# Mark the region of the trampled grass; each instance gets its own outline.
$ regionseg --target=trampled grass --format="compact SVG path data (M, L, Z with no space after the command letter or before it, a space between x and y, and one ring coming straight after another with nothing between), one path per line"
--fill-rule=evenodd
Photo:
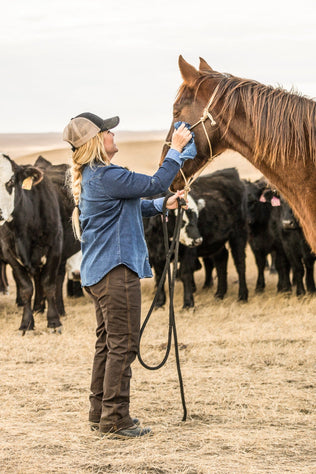
M35 333L21 337L18 330L22 310L14 305L15 291L13 283L9 296L0 296L0 370L1 374L0 473L180 473L191 474L214 473L316 473L315 390L316 386L315 355L316 297L307 296L297 300L296 295L276 295L276 276L266 273L267 287L263 295L254 295L256 272L252 256L247 254L247 278L250 296L247 304L237 303L236 272L230 261L228 296L222 301L216 301L213 296L214 290L202 290L203 272L197 274L196 308L194 312L182 312L182 284L177 282L175 304L181 363L188 414L187 422L181 422L182 410L173 347L167 365L157 372L146 371L137 360L133 365L131 413L153 429L155 435L146 439L127 441L101 439L89 430L87 422L89 386L95 336L95 324L92 304L87 297L78 300L66 299L67 316L63 321L63 335L47 333L45 315L37 315ZM165 350L168 321L168 307L153 313L141 345L143 358L150 363L159 362ZM143 281L143 317L152 300L153 281Z

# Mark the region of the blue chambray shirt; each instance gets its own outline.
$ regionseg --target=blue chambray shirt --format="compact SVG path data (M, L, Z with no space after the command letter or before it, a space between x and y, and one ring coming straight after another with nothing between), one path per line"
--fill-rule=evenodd
M123 264L138 274L139 278L153 277L149 263L148 252L143 229L142 217L149 217L162 211L162 199L154 200L142 200L141 197L149 197L166 191L172 182L184 161L178 151L170 149L162 165L153 176L132 172L122 167L112 164L107 166L100 164L92 166L86 165L82 174L82 187L79 206L82 235L82 249L81 278L82 286L90 286L96 284L110 271L118 265Z

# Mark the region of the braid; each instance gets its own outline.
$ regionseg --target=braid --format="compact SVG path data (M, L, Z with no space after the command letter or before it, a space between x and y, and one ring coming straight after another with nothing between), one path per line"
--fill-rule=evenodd
M80 165L73 160L71 171L71 180L72 192L74 200L75 206L72 215L72 225L74 234L77 239L81 241L81 236L79 216L79 202L81 191L82 169L82 165Z
M81 185L82 175L81 171L82 165L80 165L74 161L71 169L72 179L72 192L75 204L77 207L79 204L79 200L81 192Z

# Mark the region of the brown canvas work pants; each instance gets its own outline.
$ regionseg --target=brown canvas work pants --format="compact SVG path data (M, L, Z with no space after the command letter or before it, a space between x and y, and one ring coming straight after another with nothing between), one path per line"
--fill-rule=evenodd
M100 431L105 432L131 427L133 423L129 413L130 393L131 365L137 355L139 339L141 303L141 296L140 281L138 275L123 265L119 265L108 273L101 281L94 285L85 288L92 297L95 306L97 323L95 352L92 371L89 420L100 424Z

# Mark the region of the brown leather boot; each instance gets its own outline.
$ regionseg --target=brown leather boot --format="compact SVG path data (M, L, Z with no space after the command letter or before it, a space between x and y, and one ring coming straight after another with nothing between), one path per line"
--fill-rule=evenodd
M105 437L111 439L130 439L137 438L148 435L152 435L152 431L151 428L147 427L142 428L136 425L131 426L133 427L118 430L114 432L100 433L100 437Z
M98 431L99 429L99 423L93 422L89 422L91 431ZM139 426L140 424L140 422L138 418L132 418L133 424Z

